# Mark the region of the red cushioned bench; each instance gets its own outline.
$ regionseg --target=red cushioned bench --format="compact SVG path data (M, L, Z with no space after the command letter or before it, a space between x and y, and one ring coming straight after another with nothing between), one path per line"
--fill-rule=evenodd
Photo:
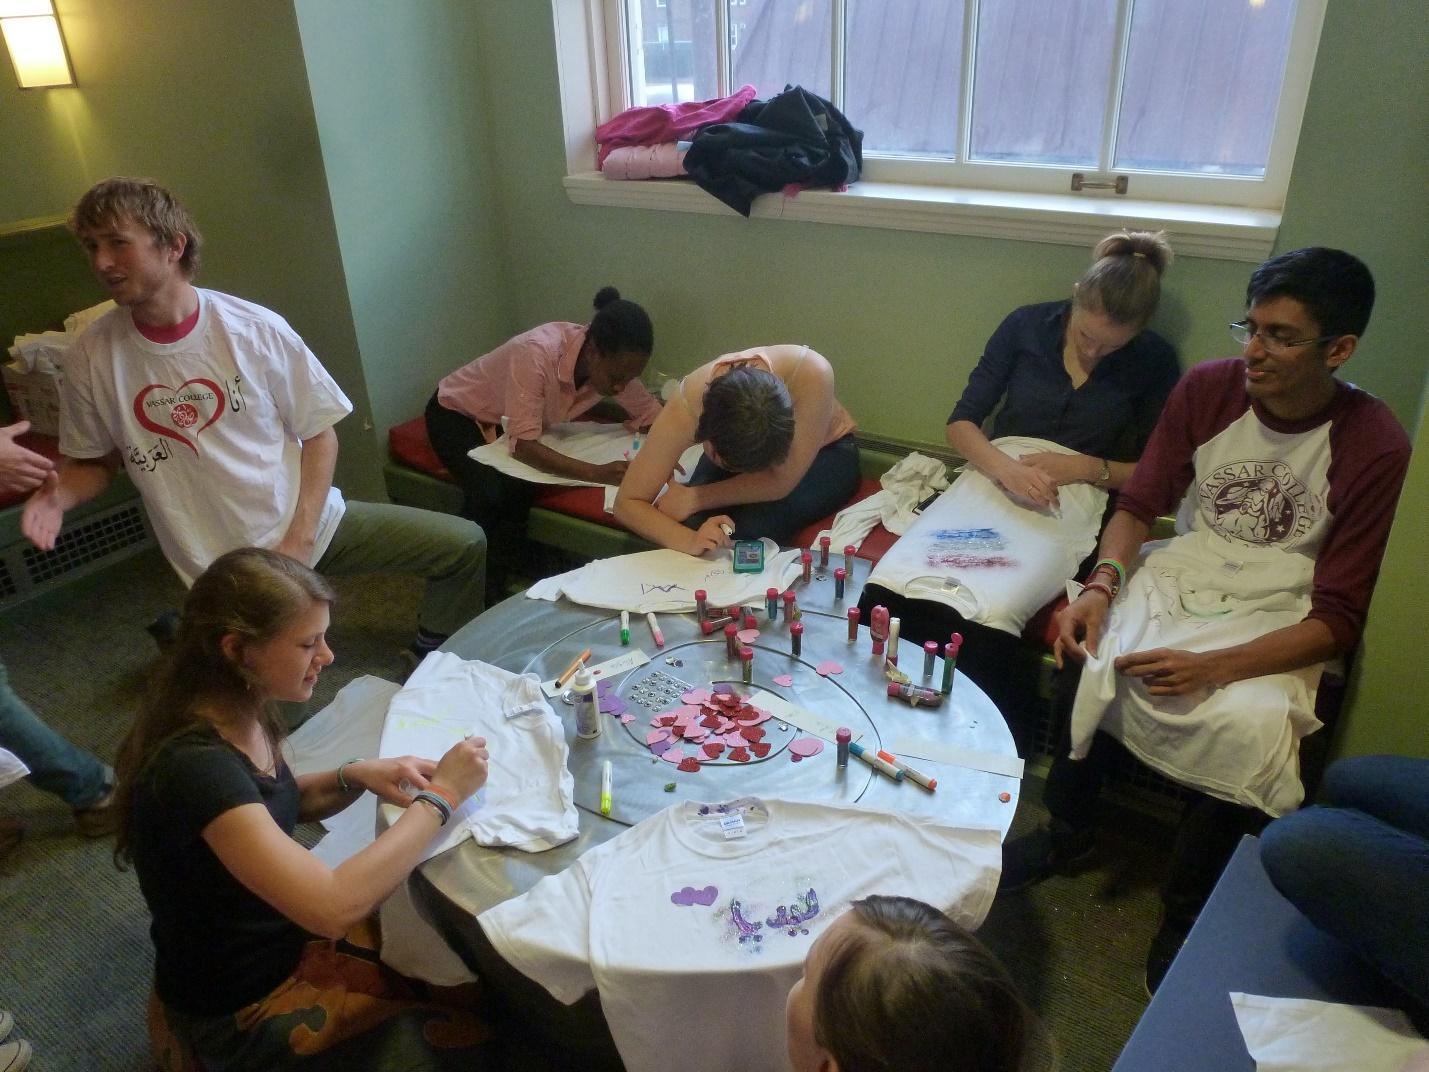
M602 488L553 486L539 493L527 528L532 539L590 559L651 548L651 544L629 532L604 510L604 493ZM395 502L453 511L460 507L460 493L429 442L423 417L393 427L389 433L389 462L385 470L389 494ZM882 489L877 477L898 461L897 455L862 447L860 454L864 475L850 503L858 502ZM879 524L863 542L857 556L875 563L897 538ZM801 529L794 542L798 546L811 546L819 532L832 524L832 514ZM450 494L431 488L430 481L448 486ZM434 495L442 498L440 503L433 502Z

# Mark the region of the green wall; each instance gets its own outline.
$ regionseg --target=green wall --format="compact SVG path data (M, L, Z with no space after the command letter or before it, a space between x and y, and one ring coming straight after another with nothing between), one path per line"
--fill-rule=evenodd
M234 293L274 309L293 324L352 398L357 412L337 426L343 446L337 479L350 496L381 496L380 459L375 434L362 428L369 419L366 390L294 12L291 0L123 0L61 0L58 6L79 82L75 89L20 92L0 81L0 137L7 161L0 187L0 223L65 213L91 183L113 174L146 174L174 188L192 209L207 242L201 284ZM0 254L11 266L60 255L48 245L7 244ZM29 295L8 293L4 301L29 305ZM72 278L74 272L49 264L44 271Z
M869 432L934 443L988 335L1012 306L1065 294L1086 263L1086 252L1056 245L572 205L560 185L564 167L552 24L549 4L484 4L480 64L491 102L489 137L503 156L497 172L513 331L555 317L583 318L595 288L610 281L650 310L656 329L655 368L679 373L721 352L769 341L806 341L828 355L837 369L840 397ZM1366 260L1381 283L1374 323L1347 375L1386 400L1411 431L1416 427L1429 357L1429 309L1423 299L1427 225L1425 117L1416 89L1425 84L1421 21L1412 7L1389 0L1329 5L1278 250L1313 244L1344 245ZM1422 714L1404 709L1412 677L1423 681L1423 659L1393 638L1415 635L1425 587L1412 560L1429 495L1429 468L1422 452L1410 478L1366 645L1357 701L1346 715L1345 747L1424 751ZM1240 312L1249 265L1182 256L1171 269L1156 326L1179 346L1184 364L1235 352L1224 326Z
M492 155L484 146L484 124L476 62L477 6L461 0L412 4L367 4L355 19L351 0L298 0L296 7L343 266L375 425L379 433L421 412L439 377L482 353L506 330L504 279L493 205Z

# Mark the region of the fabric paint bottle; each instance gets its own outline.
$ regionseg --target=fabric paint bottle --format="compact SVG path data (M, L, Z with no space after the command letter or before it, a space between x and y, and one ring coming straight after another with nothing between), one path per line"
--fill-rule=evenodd
M801 656L802 650L802 639L804 631L804 626L802 622L796 621L790 625L790 632L792 655L796 657Z
M849 747L851 739L851 730L846 727L839 727L836 732L837 758L837 768L846 768L849 760Z
M877 656L882 656L884 652L884 646L889 625L889 612L884 606L878 605L873 608L870 615L869 627L872 644L872 655Z
M741 647L739 654L741 662L742 683L747 686L752 686L752 672L754 656L754 652L752 648L748 647Z
M590 671L583 667L576 675L572 687L575 700L574 704L577 734L581 739L592 739L598 737L601 731L597 690L594 678Z
M890 682L887 686L887 695L891 698L902 698L913 706L938 706L944 701L944 694L938 690L918 685Z
M831 538L828 536L821 536L818 541L819 549L819 569L825 570L829 567Z
M844 599L845 587L847 572L842 566L834 570L835 588L835 600L840 601Z
M952 690L956 660L962 641L961 633L953 633L951 641L943 647L944 660L943 675L941 691L944 695L950 694Z

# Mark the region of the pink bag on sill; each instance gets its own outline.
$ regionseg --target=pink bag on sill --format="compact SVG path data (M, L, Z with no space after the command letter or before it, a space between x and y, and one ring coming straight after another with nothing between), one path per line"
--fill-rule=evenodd
M612 150L626 146L648 146L685 139L703 126L731 121L755 98L756 90L752 85L746 85L730 96L703 101L628 108L596 128L595 137L599 147L598 163L601 169Z

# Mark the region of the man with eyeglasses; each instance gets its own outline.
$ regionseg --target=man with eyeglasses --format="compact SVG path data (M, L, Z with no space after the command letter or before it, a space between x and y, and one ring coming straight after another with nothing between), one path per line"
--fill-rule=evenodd
M1374 283L1366 265L1344 251L1315 247L1282 254L1257 268L1247 288L1247 317L1230 326L1243 357L1197 364L1176 386L1103 535L1099 562L1080 594L1059 616L1056 655L1083 663L1056 682L1070 735L1054 760L1043 799L1052 817L1050 828L1007 845L1004 890L1059 873L1075 873L1091 861L1097 795L1119 742L1139 760L1189 790L1162 897L1166 918L1147 959L1147 990L1155 990L1240 837L1302 803L1299 740L1316 729L1315 700L1323 668L1357 645L1408 463L1409 440L1386 404L1334 375L1357 350L1374 302ZM1155 519L1179 505L1176 538L1142 547Z

